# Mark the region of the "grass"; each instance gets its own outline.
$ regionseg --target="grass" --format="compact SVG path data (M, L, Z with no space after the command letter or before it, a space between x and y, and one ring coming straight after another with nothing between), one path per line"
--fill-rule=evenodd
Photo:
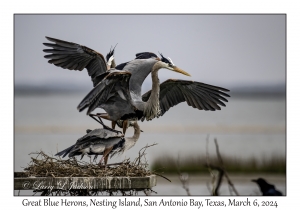
M230 173L258 173L281 174L286 174L286 158L284 157L273 156L270 158L265 158L259 159L252 157L247 159L243 159L223 156L222 158L223 160L225 169ZM194 173L207 173L208 169L205 167L206 161L206 156L192 156L192 155L180 159L179 168L181 172ZM162 156L156 159L151 165L151 170L160 173L166 173L168 174L177 173L177 158L172 157L168 156ZM217 166L220 166L217 157L212 156L210 159L210 163Z

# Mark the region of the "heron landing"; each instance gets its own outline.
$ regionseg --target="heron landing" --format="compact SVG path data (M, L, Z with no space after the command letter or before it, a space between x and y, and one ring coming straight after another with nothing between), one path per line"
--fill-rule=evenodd
M85 67L92 80L94 88L87 94L77 107L80 112L87 108L87 114L101 124L106 129L111 129L103 123L101 118L112 121L112 131L118 132L113 128L117 125L123 128L124 135L130 121L141 120L141 121L154 119L164 115L170 108L182 102L186 102L190 106L199 110L207 110L211 111L220 110L220 106L224 106L227 101L226 97L230 97L226 92L230 91L224 88L200 82L175 79L169 79L160 84L158 73L159 69L166 69L189 76L189 74L176 66L171 59L164 56L160 53L161 59L155 53L147 52L137 53L135 59L116 66L114 54L115 47L111 48L105 59L102 54L92 49L82 45L53 38L45 37L50 41L55 43L44 43L44 45L53 49L44 49L45 53L52 53L44 56L50 63L65 69L82 71ZM144 81L151 72L152 82L152 89L142 95L141 88ZM91 114L97 108L104 109L107 113Z
M153 57L146 59L137 59L129 62L124 66L123 70L110 70L100 83L90 91L77 107L80 112L87 108L87 115L94 116L115 122L122 120L135 120L148 121L161 116L172 107L182 102L186 101L188 105L201 110L208 110L213 111L222 109L219 106L226 106L224 102L229 102L225 97L231 97L226 93L228 89L199 82L182 80L170 79L160 84L157 72L161 69L166 69L189 76L188 73L174 65L170 58L166 59L161 53L162 58ZM141 86L148 74L151 74L152 82L152 89L142 95L141 92ZM91 113L97 108L103 108L107 113L95 114ZM123 126L123 130L126 131L126 127Z

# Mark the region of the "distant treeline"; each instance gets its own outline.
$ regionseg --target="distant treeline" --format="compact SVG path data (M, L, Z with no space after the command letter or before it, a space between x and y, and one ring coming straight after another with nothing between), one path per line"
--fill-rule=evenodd
M286 158L284 157L273 156L272 158L266 158L258 159L254 157L246 159L222 156L226 171L230 173L255 173L286 174ZM206 156L189 156L191 157L179 158L179 168L181 172L194 173L208 173L208 170L206 166ZM151 170L160 173L177 173L178 160L175 158L167 156L161 156L156 159L151 165ZM217 157L210 157L209 159L211 164L218 166L218 162Z
M43 94L48 93L55 94L70 93L87 92L91 90L92 86L85 85L79 86L81 85L68 84L70 85L62 84L52 85L46 84L48 85L14 85L14 92L16 95L29 94ZM252 85L254 86L236 86L231 88L227 87L230 91L231 97L254 97L261 96L286 97L286 89L285 85L265 86L258 86ZM143 92L148 90L152 87L146 84L143 87Z

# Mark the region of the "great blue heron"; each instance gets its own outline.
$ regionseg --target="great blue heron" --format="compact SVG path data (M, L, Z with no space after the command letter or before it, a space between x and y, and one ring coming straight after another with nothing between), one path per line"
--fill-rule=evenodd
M268 183L265 179L261 178L256 179L258 180L250 180L253 182L257 183L259 187L261 192L262 192L263 196L282 196L282 193L280 191L276 190L274 185Z
M55 43L43 43L46 47L50 47L53 49L44 49L43 51L50 54L43 56L48 59L48 63L56 65L56 66L71 70L77 70L81 71L86 68L91 78L95 87L102 79L106 71L112 68L115 68L121 71L128 62L123 63L117 66L116 66L114 54L115 47L110 49L109 53L106 56L106 62L104 56L100 53L92 49L85 46L79 44L58 39L45 36L48 40ZM136 53L136 59L146 59L154 56L158 57L154 53L146 52Z
M91 77L94 86L97 85L102 78L103 73L104 73L109 69L115 67L114 48L110 50L106 57L106 62L104 56L100 53L92 49L82 45L53 38L45 36L48 40L55 43L43 43L46 47L50 47L53 49L44 49L43 51L50 54L43 56L48 59L49 59L49 63L56 65L65 69L73 70L77 70L81 71L86 68L90 77Z
M62 151L57 153L56 156L60 156L64 157L67 155L70 157L81 155L81 160L84 155L95 155L94 160L96 159L98 155L103 155L99 163L100 166L103 160L105 165L107 164L108 157L111 153L111 157L117 154L121 154L125 151L133 147L139 138L141 130L137 122L135 121L130 121L130 122L134 128L134 133L132 137L124 137L124 135L116 133L106 129L101 129L87 130L87 134L77 140L75 144Z
M88 73L92 80L94 86L96 86L106 75L107 70L115 68L121 71L130 62L123 63L117 66L116 66L114 54L115 47L110 49L110 52L106 56L106 62L102 54L92 49L82 45L71 42L65 41L58 39L45 36L48 40L55 43L43 43L46 47L50 47L53 49L44 49L43 51L50 54L43 56L48 59L50 63L65 69L82 71L85 67L87 69ZM141 86L143 81L150 72L149 72L143 76L140 71L139 74L135 74L132 78L132 83L137 82ZM135 59L145 59L153 57L157 57L156 54L149 52L144 52L140 53L137 53ZM122 121L114 122L113 120L112 125L113 129L116 123L119 127L123 127L124 135L126 130L129 125L128 121ZM100 118L99 119L101 124L108 129L102 122ZM99 122L93 115L89 115L94 119ZM134 87L134 91L138 91L135 85Z
M44 49L43 51L50 54L43 56L47 59L49 59L48 62L62 68L72 70L77 70L81 71L86 68L89 76L90 76L94 86L96 86L103 78L106 74L107 70L117 67L116 66L114 54L115 47L110 49L109 53L106 56L106 62L104 56L100 53L92 49L85 46L79 44L58 39L45 36L48 40L55 43L43 43L46 47L50 47L53 49ZM100 122L92 116L90 116L104 126L105 128L110 129L104 125L100 118ZM118 67L122 69L122 66ZM123 123L122 121L118 124Z
M220 110L219 105L226 106L222 101L227 102L227 99L221 96L230 97L225 93L227 89L198 82L181 80L170 79L161 84L159 83L158 70L163 68L190 76L188 73L175 66L171 60L166 58L161 53L162 59L154 58L134 60L125 65L122 71L112 70L106 73L107 74L101 82L91 90L78 106L78 110L81 111L88 107L87 114L90 115L93 110L99 107L105 110L107 114L99 114L99 116L112 121L123 120L151 120L156 117L162 116L169 108L174 106L181 102L186 101L191 106L200 110ZM141 95L141 87L144 80L151 71L152 81L152 89L143 95ZM131 78L135 75L134 79Z
M224 106L226 105L221 101L227 102L227 99L221 96L229 97L229 95L223 92L229 91L227 89L202 83L198 82L181 80L173 80L169 79L160 85L159 103L160 105L161 116L171 107L181 102L185 101L192 107L205 110L215 110L220 108L217 104ZM51 54L44 57L52 60L47 61L63 68L73 69L74 65L79 71L86 67L92 79L94 86L95 86L101 82L103 78L106 78L106 82L111 84L112 78L110 72L105 72L109 65L104 65L104 57L99 53L87 47L74 43L48 37L46 38L56 44L44 43L45 45L54 48L43 50L46 52ZM151 94L151 90L142 96L141 93L141 88L144 81L153 69L148 67L148 62L143 63L143 59L153 58L157 60L160 60L156 54L150 52L136 53L136 59L142 59L139 61L134 60L129 62L123 63L115 67L118 71L123 69L131 73L131 76L128 82L128 87L126 91L130 93L130 97L137 103L144 104L142 103L148 100ZM116 121L112 121L113 127L116 123L120 126L123 126L123 132L125 132L128 125L127 121L120 120ZM114 100L119 104L124 105L121 103L122 95L112 97L110 94L111 101ZM95 115L105 119L113 120L109 114ZM173 65L171 60L168 59L161 55L161 61ZM107 56L107 64L109 61L109 57L110 52ZM116 83L121 82L117 79L113 79ZM127 117L123 117L123 119L132 118L128 115ZM98 103L100 108L103 101ZM119 73L112 72L112 76ZM96 120L93 115L91 113L91 117ZM104 126L103 121L99 122ZM139 113L141 110L136 109ZM112 63L112 67L116 63Z

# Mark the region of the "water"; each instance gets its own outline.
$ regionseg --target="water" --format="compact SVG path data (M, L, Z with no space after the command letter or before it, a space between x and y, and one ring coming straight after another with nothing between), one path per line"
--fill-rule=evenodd
M147 149L147 160L150 165L157 158L164 155L184 157L186 155L206 155L206 139L210 138L209 153L215 154L213 139L217 137L221 154L239 158L257 157L257 160L274 156L286 156L286 111L285 98L234 98L220 111L199 111L182 103L170 109L163 117L147 122L140 123L143 133L135 146L123 155L109 160L110 163L128 158L134 159L141 148L148 144L158 143L158 145ZM71 145L80 137L85 134L86 129L93 129L101 127L96 121L85 115L85 111L79 113L76 108L85 94L72 94L50 95L39 96L35 95L15 96L15 124L14 147L15 152L14 167L15 171L20 171L31 161L29 153L42 150L48 154L53 154ZM173 187L180 187L175 185L171 187L164 187L161 193L165 195L173 192ZM131 136L133 132L131 128L126 135ZM96 112L102 112L99 108Z

